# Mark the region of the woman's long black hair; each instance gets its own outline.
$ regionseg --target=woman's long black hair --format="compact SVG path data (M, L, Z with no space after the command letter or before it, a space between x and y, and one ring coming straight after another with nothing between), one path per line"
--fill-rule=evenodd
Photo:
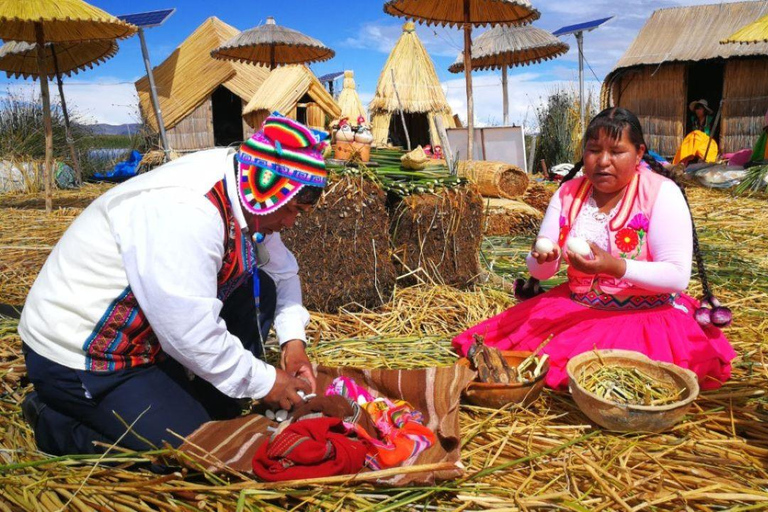
M594 117L588 126L584 138L584 146L586 146L586 141L599 139L601 132L613 139L618 140L625 134L638 151L643 145L646 149L643 159L654 172L670 179L679 187L688 206L691 217L693 240L693 249L699 278L703 288L703 295L706 300L712 296L700 247L697 231L684 186L678 181L674 175L658 163L648 152L641 125L639 119L629 110L619 107L612 107L602 111ZM523 298L532 293L541 293L538 281L531 279L526 283L516 284L516 294ZM561 184L573 179L584 166L583 157L563 179ZM520 291L518 295L518 285Z

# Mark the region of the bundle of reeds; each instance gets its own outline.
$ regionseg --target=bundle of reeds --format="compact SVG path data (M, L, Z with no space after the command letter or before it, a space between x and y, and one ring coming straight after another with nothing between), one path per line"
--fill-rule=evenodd
M537 232L543 218L543 214L533 207L519 200L490 198L485 200L486 206L484 222L484 235L489 236L510 236L530 234Z
M512 199L523 195L529 184L528 176L525 171L513 165L501 162L481 161L467 161L463 160L458 162L458 175L467 179L478 186L479 191L483 197Z

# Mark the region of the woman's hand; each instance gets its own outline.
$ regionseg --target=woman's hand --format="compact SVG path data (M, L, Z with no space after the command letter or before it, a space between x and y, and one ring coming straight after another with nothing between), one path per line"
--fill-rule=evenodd
M531 256L534 257L539 265L550 262L555 261L559 259L561 254L560 249L556 244L551 251L547 253L541 253L535 250L535 246L536 242L535 240L531 250Z
M599 247L592 242L588 242L592 251L592 258L588 259L571 251L567 251L570 265L576 270L586 274L593 275L601 274L611 276L619 279L623 277L626 272L626 263L623 259L617 258Z
M309 383L313 394L316 390L316 378L311 364L306 354L304 341L297 339L288 341L281 346L281 368L291 376L302 379Z

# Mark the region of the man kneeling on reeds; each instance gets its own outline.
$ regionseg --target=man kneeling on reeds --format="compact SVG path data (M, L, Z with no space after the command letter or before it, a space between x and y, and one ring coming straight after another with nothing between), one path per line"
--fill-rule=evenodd
M25 416L34 428L39 449L54 454L97 452L114 443L137 451L168 443L175 446L204 422L240 415L242 398L262 399L269 407L288 409L301 401L298 392L314 392L315 376L305 351L305 327L310 316L302 304L297 262L278 234L317 201L328 178L321 152L325 135L275 113L238 151L226 148L197 152L117 186L96 200L76 219L53 250L28 295L19 326L30 379L36 389L21 406ZM273 324L281 350L281 370L262 362L264 340Z

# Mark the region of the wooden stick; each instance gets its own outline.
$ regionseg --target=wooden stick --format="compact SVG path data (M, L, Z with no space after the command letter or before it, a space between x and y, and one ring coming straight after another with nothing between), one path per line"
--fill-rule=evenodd
M396 99L398 103L398 108L402 123L407 143L407 147L408 151L412 151L411 143L407 126L402 107L398 90L396 84L394 72L394 68L391 68L391 78L393 87L395 94Z
M472 72L471 54L472 38L471 40L472 27L470 20L470 15L471 11L470 0L464 0L464 64L466 88L467 106L467 125L468 129L467 150L466 160L469 161L473 160L474 116L474 110L472 80L471 72Z
M37 59L43 106L43 116L45 135L45 160L43 170L43 175L45 195L45 206L47 214L52 211L52 183L51 183L53 151L53 142L51 112L50 97L47 75L45 64L45 39L43 26L41 22L36 22L35 28L37 51Z

